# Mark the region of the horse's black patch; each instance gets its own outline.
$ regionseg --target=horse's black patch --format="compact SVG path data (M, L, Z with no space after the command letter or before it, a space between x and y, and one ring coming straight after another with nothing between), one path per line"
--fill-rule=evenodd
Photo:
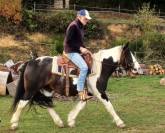
M45 95L38 91L33 97L33 99L31 99L30 104L30 106L34 104L36 104L42 107L44 106L49 107L53 107L53 104L52 97L46 97Z
M113 59L114 58L110 57L107 59L103 59L102 66L102 68L100 76L97 81L96 86L98 90L101 94L102 98L107 100L108 102L108 97L106 96L105 91L107 87L108 80L110 76L115 70L117 67L118 63L113 61Z
M101 93L101 97L107 101L108 101L108 97L105 92L103 93Z

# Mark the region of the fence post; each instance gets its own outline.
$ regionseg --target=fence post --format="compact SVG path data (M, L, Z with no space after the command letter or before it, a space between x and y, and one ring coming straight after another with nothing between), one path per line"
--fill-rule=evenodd
M36 10L36 2L34 2L33 7L33 12L37 11Z
M119 5L119 10L118 8L119 14L120 16L120 3Z
M74 10L76 10L76 4L74 4Z
M160 15L160 8L159 10L159 17Z

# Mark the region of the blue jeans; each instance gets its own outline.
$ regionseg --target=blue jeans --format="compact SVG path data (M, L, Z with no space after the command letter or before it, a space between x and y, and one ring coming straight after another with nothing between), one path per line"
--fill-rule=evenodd
M79 53L68 53L68 57L80 70L80 72L77 85L77 91L83 91L84 90L85 80L87 75L88 69L88 67L86 63L82 57Z

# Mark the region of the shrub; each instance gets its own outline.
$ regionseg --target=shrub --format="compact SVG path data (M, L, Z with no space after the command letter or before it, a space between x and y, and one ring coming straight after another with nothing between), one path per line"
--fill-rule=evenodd
M36 16L34 12L29 10L24 10L23 13L23 19L22 23L23 27L24 27L29 31L36 31L38 26L38 24Z
M111 45L112 47L120 45L122 45L126 44L129 40L127 38L121 37L120 37L116 38L116 39L112 41Z
M143 44L143 40L142 37L140 37L134 40L130 41L130 45L129 46L131 51L135 54L137 54L135 55L139 58L144 58L145 54L144 55L145 49Z
M21 14L22 9L21 4L21 0L5 0L7 1L3 0L0 0L0 16L2 16L6 18L6 20L10 20L12 22L17 24L21 22L22 20L22 12Z
M152 32L147 34L148 36L146 37L150 39L148 39L150 44L147 48L146 51L147 49L151 51L150 54L147 55L148 58L158 58L156 59L161 58L165 58L165 35L161 34L157 32Z
M23 22L22 24L30 31L35 31L53 33L63 33L63 35L66 31L67 27L68 26L70 22L74 20L76 15L75 12L71 11L60 11L53 13L35 13L31 11L25 11L23 17ZM103 29L101 23L100 23L94 18L93 18L90 23L86 26L85 31L86 31L85 38L88 39L102 38L104 35Z
M55 55L62 54L63 50L63 44L64 36L62 35L57 35L59 36L55 36L55 37L52 41L50 47L50 55L54 56Z
M135 21L136 24L140 26L141 30L145 32L152 31L156 30L155 29L155 26L159 24L159 20L157 16L155 14L155 9L153 9L155 8L151 9L149 3L148 4L144 3L142 7L134 17Z
M85 37L88 39L92 39L90 38L95 39L102 39L105 34L103 29L104 29L102 25L101 26L101 22L100 24L95 18L93 18L86 27L85 32L86 30L85 34L86 32Z

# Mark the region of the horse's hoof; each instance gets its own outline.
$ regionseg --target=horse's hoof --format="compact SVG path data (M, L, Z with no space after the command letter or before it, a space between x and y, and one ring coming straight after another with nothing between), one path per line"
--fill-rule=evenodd
M68 126L72 128L75 127L75 122L74 121L70 121L69 123L68 121Z
M116 126L120 128L125 128L127 126L123 123L120 124Z
M16 130L18 127L18 123L13 123L10 128L12 130Z
M63 128L64 126L63 122L61 121L57 121L59 122L55 124L60 128Z
M64 124L62 122L59 126L58 124L58 127L63 128L64 128Z

